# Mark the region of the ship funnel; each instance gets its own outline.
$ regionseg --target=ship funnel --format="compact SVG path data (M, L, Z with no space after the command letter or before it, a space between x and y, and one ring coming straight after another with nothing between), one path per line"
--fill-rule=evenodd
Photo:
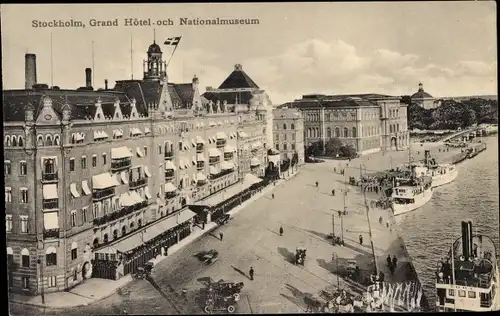
M469 241L468 232L468 223L464 221L461 222L462 236L462 255L466 261L469 257L469 244L468 239Z
M468 249L469 257L474 257L473 237L472 222L470 221L467 222L468 234Z

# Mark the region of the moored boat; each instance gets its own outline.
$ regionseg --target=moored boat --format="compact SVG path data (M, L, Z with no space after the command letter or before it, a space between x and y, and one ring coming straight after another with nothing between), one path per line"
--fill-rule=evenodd
M458 170L454 164L439 164L435 158L431 158L430 153L427 149L426 151L424 160L418 163L414 163L405 165L403 167L409 168L413 165L416 169L416 174L420 176L428 176L432 178L432 188L438 187L449 183L453 181L457 178L458 174Z
M403 185L398 185L394 188L391 196L392 200L392 209L395 216L401 215L416 210L431 200L433 194L432 185L432 178L424 176L425 177L416 178L410 183Z
M454 241L446 257L439 264L436 274L436 311L445 312L457 311L464 312L482 312L500 310L500 294L498 291L498 284L500 276L497 259L496 246L491 238L478 234L474 234L472 228L472 222L468 222L462 221L462 235Z

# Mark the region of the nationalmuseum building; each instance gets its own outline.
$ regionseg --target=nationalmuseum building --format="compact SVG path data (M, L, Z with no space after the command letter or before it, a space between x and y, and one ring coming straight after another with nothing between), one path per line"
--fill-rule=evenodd
M409 134L407 122L407 105L400 103L400 98L391 96L374 94L340 95L316 95L304 95L301 99L281 105L280 108L296 108L301 110L304 117L304 142L306 146L318 141L326 142L331 138L338 138L346 144L353 146L360 155L389 150L402 150L409 147Z
M111 88L94 90L91 80L91 69L85 69L86 85L75 90L67 90L36 83L36 55L26 54L26 89L3 91L4 125L6 238L9 269L9 287L14 291L30 294L68 289L91 277L116 278L136 271L137 267L160 253L166 254L168 248L190 234L194 225L203 227L252 195L256 187L263 185L262 178L275 158L267 154L272 142L272 110L268 96L250 80L239 64L219 88L200 95L198 78L194 77L190 83L175 84L169 83L160 47L155 42L148 48L143 80L120 80Z

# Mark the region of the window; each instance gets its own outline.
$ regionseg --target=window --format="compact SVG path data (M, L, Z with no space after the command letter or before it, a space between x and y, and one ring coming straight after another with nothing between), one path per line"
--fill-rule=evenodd
M283 124L283 129L286 130L287 128L286 124L287 123Z
M179 141L179 150L182 151L183 149L183 145L182 141Z
M476 292L472 291L468 291L468 298L476 298Z
M57 251L55 247L49 247L46 251L46 265L48 266L57 265Z
M71 211L71 226L74 227L76 226L76 210L72 210L74 211Z
M10 215L6 215L6 232L11 232L12 230L12 215L8 214Z
M295 140L295 134L292 134L292 140Z
M30 265L30 257L28 249L24 248L21 252L21 266L24 267L29 267Z
M295 147L296 149L294 142L291 146L293 151L294 149L295 151Z
M331 129L329 126L327 129L327 137L330 138L331 138L332 134L331 136Z
M94 220L96 218L98 218L99 207L98 203L94 203L93 206L92 212Z
M81 167L82 169L86 169L87 167L87 163L86 156L82 156L81 159Z
M72 242L71 251L71 260L73 260L77 259L77 251L78 249L77 244L76 242Z
M158 145L158 154L162 154L162 146L160 145Z
M148 147L146 146L145 145L143 149L144 151L144 155L147 156L148 154Z
M73 281L77 281L78 277L78 271L75 269L73 273Z
M340 137L340 132L339 128L335 128L335 137Z
M106 165L107 163L107 157L106 153L103 153L102 156L103 161L103 165Z
M92 167L96 167L97 165L97 157L98 156L94 155L92 157Z
M103 215L109 214L108 213L109 207L109 203L108 201L104 201L103 204Z
M279 151L279 144L277 144L275 146L277 151L278 149Z
M86 223L88 220L88 209L89 208L85 207L83 208L82 209L82 223Z
M48 277L48 288L51 288L56 287L56 280L57 282L56 276L52 276Z
M276 134L275 137L276 141L279 141L279 134Z
M71 171L75 171L75 160L74 158L70 158L69 165L70 172Z
M20 217L21 223L21 233L28 233L28 216L21 215Z
M466 291L464 290L459 290L458 292L458 296L461 297L466 297Z
M21 161L20 164L20 175L27 175L27 162L25 161Z
M291 124L291 129L294 130L295 128L294 123Z
M9 161L4 161L4 174L6 175L10 175L12 171L11 168L11 162Z
M12 202L12 194L11 189L10 187L6 187L5 190L5 202Z
M23 289L29 289L30 284L29 279L29 277L24 277L23 275L22 279Z
M352 130L352 137L357 137L357 132L356 127L353 127Z
M287 134L284 134L283 137L283 138L286 142L287 138Z
M283 146L283 150L287 150L287 143L284 143Z
M21 188L20 190L21 194L21 198L20 202L23 203L28 203L28 189L26 188Z
M348 127L344 128L344 137L348 137L348 128L346 128Z

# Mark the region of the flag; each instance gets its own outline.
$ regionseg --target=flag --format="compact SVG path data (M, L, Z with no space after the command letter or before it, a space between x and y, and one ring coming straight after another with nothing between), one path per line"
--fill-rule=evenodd
M177 46L179 43L181 39L181 37L175 37L171 38L167 38L167 39L164 44L167 45L173 46Z

